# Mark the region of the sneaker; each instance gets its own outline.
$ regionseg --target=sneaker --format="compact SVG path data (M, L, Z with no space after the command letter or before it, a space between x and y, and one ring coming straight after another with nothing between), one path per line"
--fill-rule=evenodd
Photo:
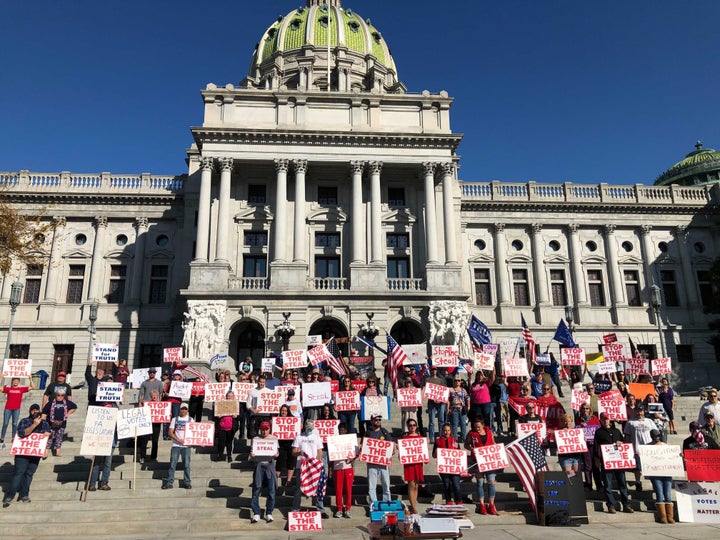
M265 518L266 522L269 523L273 522L274 518L273 518L272 514L267 514Z
M325 511L324 510L321 514L321 518L324 519L329 519L329 516L327 512Z
M256 523L260 521L260 516L259 514L255 514L251 519L251 523Z
M343 512L343 517L347 519L351 519L352 516L351 515L350 511L347 511L347 510Z
M334 516L335 518L339 518L343 517L343 512L339 510L335 512Z
M20 497L19 502L26 503L30 503L31 501L31 500L28 496L21 498Z
M93 485L88 488L88 491L93 492L97 490L97 487L94 485Z
M98 489L105 491L107 491L111 490L111 487L107 484L109 483L101 483Z

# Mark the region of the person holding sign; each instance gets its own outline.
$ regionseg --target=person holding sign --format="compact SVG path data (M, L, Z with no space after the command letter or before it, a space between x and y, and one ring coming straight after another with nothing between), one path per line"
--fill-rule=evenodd
M353 453L349 455L346 459L331 462L336 490L336 511L334 515L335 518L343 517L348 519L352 518L350 512L352 504L352 490L354 482L354 462L357 458L359 453L359 448L356 446ZM348 434L348 429L346 424L342 422L338 426L338 431L339 435L344 435Z
M669 433L675 435L677 434L676 428L674 422L674 391L670 386L667 377L662 377L660 386L658 388L659 393L658 396L658 401L662 404L668 420Z
M349 433L357 433L356 423L359 409L344 409L343 411L338 410L338 417L340 421L346 424ZM357 392L353 386L351 378L348 375L342 378L339 391L346 392Z
M446 420L446 402L437 402L428 398L428 426L429 442L432 443L435 441L435 423L437 418L438 433L442 433L442 426ZM435 365L430 368L431 376L425 379L425 386L429 383L441 386L446 386L446 379L438 374L438 369ZM489 400L489 391L488 393L488 402Z
M251 523L257 523L260 519L260 515L259 496L264 484L267 486L268 493L266 504L265 519L268 524L273 521L272 513L275 506L275 497L277 485L277 480L275 466L275 459L279 457L279 453L277 450L277 439L270 434L271 424L266 421L262 421L259 426L259 435L253 439L253 449L250 453L250 459L256 463L253 476L252 491L251 508L253 515L251 519ZM275 448L275 454L264 453L255 455L255 451L262 446L271 446ZM262 443L269 443L274 441L274 445L267 445Z
M279 456L276 463L276 474L279 481L284 474L286 478L284 485L289 486L292 481L294 472L296 465L296 457L293 453L293 438L289 439L281 439L278 441L279 451ZM287 418L291 416L291 412L288 404L282 404L279 410L278 418Z
M223 452L225 451L228 464L232 462L232 454L234 437L238 429L238 414L226 414L216 415L216 424L217 444L215 450L215 461L223 461ZM228 401L236 401L235 393L232 390L227 392L225 399Z
M171 449L171 459L167 478L163 484L161 489L173 489L174 479L177 464L181 456L184 468L184 489L191 489L191 469L190 465L191 453L191 448L184 444L186 424L194 422L194 419L189 416L187 403L181 403L178 416L172 418L168 429L169 436L173 441Z
M378 477L380 478L383 495L382 501L391 501L389 466L379 465L367 462L367 472L369 492L369 497L372 505L377 499L377 487ZM365 436L370 439L378 439L393 442L393 439L389 432L381 425L382 421L382 416L378 414L373 414L370 421L371 425L367 430Z
M654 492L656 501L655 505L656 511L656 517L659 522L665 524L669 523L674 525L674 506L672 500L672 476L651 476L647 478L651 481ZM651 440L650 445L664 445L661 439L661 434L659 430L653 429L650 433Z
M20 386L20 377L15 377L11 379L11 385L3 387L2 391L7 397L4 413L2 432L0 436L0 445L4 444L4 440L7 432L8 425L10 425L13 440L16 434L23 395L33 389L34 389L31 378L28 386Z
M478 469L475 474L477 485L476 512L482 515L498 515L494 503L496 492L496 471L480 472ZM483 420L481 416L477 416L473 421L473 426L465 442L465 448L471 452L471 462L469 468L471 468L475 459L473 450L480 447L491 446L495 443L492 431L486 428ZM486 481L488 485L488 496L486 501L484 487Z
M453 504L453 499L456 504L462 504L462 500L460 484L460 478L459 474L453 474L441 473L440 476L443 482L443 488L445 503L447 505ZM442 427L442 435L435 440L432 455L437 460L438 448L449 449L459 449L459 444L452 435L452 427L449 423L445 423Z
M580 461L582 454L578 453L558 453L558 461L562 470L566 472L569 477L574 477L579 471L580 465ZM571 429L574 427L573 417L569 414L565 413L561 415L559 427L560 430ZM583 437L582 441L584 446L586 443Z
M293 452L297 459L296 468L299 469L297 477L301 479L301 471L303 462L310 457L314 457L322 463L323 443L315 427L315 420L307 419L304 423L304 427L301 433L297 436L293 442ZM303 494L302 487L298 486L293 499L292 511L296 512L300 511L300 499ZM329 517L324 507L323 497L315 497L315 507L321 514L323 519L328 519Z
M470 406L470 397L466 390L462 386L462 380L457 374L454 379L454 383L449 393L449 407L450 421L453 431L453 435L459 443L463 442L467 435L467 416Z
M117 428L116 426L113 439L112 448L109 455L105 456L95 456L91 473L88 491L95 491L99 489L103 491L108 491L112 489L109 485L109 480L112 464L112 454L118 443ZM100 406L112 408L118 408L117 403L111 402L106 402ZM97 487L98 479L100 480L99 487Z
M31 502L29 495L30 486L35 472L39 464L41 457L38 455L24 455L17 453L14 460L14 472L9 486L3 498L3 508L7 508L19 491L19 501L28 503ZM27 439L32 433L41 434L50 434L50 427L41 415L40 407L37 403L30 406L28 417L21 420L17 427L17 436L21 439Z
M601 425L595 434L594 456L600 467L603 477L605 496L608 513L613 514L617 513L616 506L616 501L613 491L613 480L620 492L624 513L634 513L634 509L629 504L629 495L624 470L620 469L607 469L603 460L601 445L612 445L616 446L624 441L623 433L614 426L613 422L607 413L602 413L600 416Z
M139 462L143 464L157 461L159 437L162 424L158 422L152 422L152 435L142 435L138 437L138 446ZM160 392L154 389L150 394L150 402L160 402ZM147 456L147 446L148 442L151 442L151 450L149 459Z
M635 478L635 485L638 492L642 492L641 469L638 447L643 444L651 443L650 432L657 427L654 422L645 416L645 407L642 403L638 403L636 407L636 417L626 423L624 430L626 442L630 442L634 445L637 468L634 472Z
M491 373L490 378L487 378L482 370L476 373L475 379L470 388L470 395L473 412L473 416L481 415L485 424L492 429L493 403L490 394L490 388L494 381L494 369Z
M72 388L66 381L66 372L60 371L56 376L56 380L50 383L45 390L42 400L41 406L44 407L50 400L54 398L58 391L62 389L69 400L72 396Z
M70 400L66 399L64 389L60 389L55 395L55 399L47 403L42 410L43 419L48 421L51 429L49 441L47 446L48 450L53 451L55 456L61 457L61 448L68 417L77 410L77 405Z
M408 496L412 514L418 514L417 507L417 501L420 484L424 482L424 462L417 463L406 463L403 465L404 469L404 479L408 484ZM421 439L424 437L418 431L418 425L415 419L409 419L406 424L408 430L402 439Z
M102 381L105 375L104 369L97 367L95 376L92 375L92 371L93 360L91 359L86 367L85 374L85 379L88 386L88 406L97 406L96 398L97 394L98 383Z

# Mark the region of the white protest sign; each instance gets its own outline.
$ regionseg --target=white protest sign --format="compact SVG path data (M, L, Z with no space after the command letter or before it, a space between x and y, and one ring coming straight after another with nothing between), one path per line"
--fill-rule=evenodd
M218 383L206 383L205 386L204 402L215 402L225 400L228 392L231 389L231 385L227 382L222 382Z
M131 388L139 388L144 381L149 379L149 375L148 372L150 368L137 368L133 369L128 379L131 384ZM157 378L159 381L159 375L162 371L160 366L155 368L157 372Z
M571 409L575 411L579 411L581 406L586 403L590 402L589 394L581 390L573 389L571 399Z
M405 387L403 388L397 388L396 395L397 403L400 408L413 408L422 407L422 389L413 387Z
M4 360L2 374L2 378L30 378L32 373L32 360L28 359L8 359L10 358Z
M292 350L290 351L283 351L283 368L286 370L293 370L302 369L306 367L308 363L307 355L307 351L303 350Z
M625 402L621 400L615 400L613 396L605 399L602 397L598 397L598 416L603 413L607 413L611 420L622 421L627 421L627 410Z
M124 384L122 383L99 382L97 386L96 402L102 403L109 402L113 402L118 403L122 402L124 388Z
M602 350L603 356L605 362L621 362L625 361L624 346L623 344L615 342L616 343L610 343L602 346Z
M519 349L519 338L506 338L501 340L499 344L498 344L502 361L516 357L517 353ZM487 352L484 345L485 352Z
M323 344L322 343L322 335L310 335L306 337L306 345L310 347L312 347Z
M484 352L474 351L474 358L473 367L475 371L485 370L491 371L494 367L495 359L495 355Z
M576 428L572 429L555 430L555 435L557 446L557 454L564 454L583 453L588 451L583 429Z
M561 349L561 362L563 366L584 366L586 361L585 356L585 350L582 348L565 348Z
M259 393L256 409L255 413L259 415L275 415L279 414L279 410L284 401L284 393L280 391L264 391Z
M629 443L618 443L614 444L601 445L601 450L604 466L606 470L636 469L636 464L634 454L633 444Z
M88 406L79 455L87 456L109 456L112 452L118 409L114 407L106 407Z
M458 366L459 362L459 350L457 345L433 345L432 348L432 359L431 357L432 366L440 368L444 367L449 368L454 368Z
M626 372L629 374L644 374L648 373L648 360L644 358L639 358L634 357L626 359Z
M174 397L179 398L183 400L189 400L191 396L193 384L192 382L188 382L178 381L173 380L171 383L168 395Z
M613 361L605 361L598 364L597 363L597 367L598 373L604 374L608 374L616 372L616 363Z
M185 434L183 444L187 446L202 446L200 447L214 446L214 431L215 425L211 422L187 422L185 425Z
M322 406L332 401L332 397L331 382L321 382L317 383L302 383L302 407L311 407Z
M94 343L93 346L92 358L93 362L117 362L118 358L119 350L118 344L112 344Z
M438 474L454 474L458 475L467 471L467 454L464 450L445 448L437 448L436 467Z
M497 344L484 344L486 345L482 345L482 352L489 354L495 358L499 349L499 345Z
M223 354L217 353L211 357L210 362L210 369L214 370L219 369L230 369L232 366L228 354Z
M37 433L33 432L24 438L16 434L13 440L10 455L16 456L35 457L44 457L50 433Z
M307 351L307 356L310 362L313 366L317 366L321 363L330 361L334 358L329 351L325 344L321 344L314 347Z
M428 439L424 437L405 437L398 440L398 456L401 464L427 464L430 460L430 455L428 443Z
M520 439L524 438L527 434L535 433L541 445L547 436L547 427L545 422L524 422L526 423L517 422L516 428L517 438Z
M672 358L668 357L663 358L651 360L652 372L652 376L658 376L667 374L672 373L671 359Z
M252 453L256 456L265 456L274 457L278 451L278 439L271 437L262 438L258 437L252 438Z
M315 419L315 428L323 443L327 443L327 438L330 436L338 435L338 428L339 420L335 419Z
M234 382L232 385L233 391L238 401L245 403L247 402L249 392L256 386L252 383L238 382Z
M117 425L118 439L124 439L139 436L152 434L152 418L150 408L144 405L143 407L120 409L117 419Z
M269 373L273 374L276 362L276 358L261 358L261 371L264 373Z
M349 459L356 457L358 446L357 434L347 434L343 435L336 435L327 437L328 457L328 461L339 461Z
M169 423L171 420L171 402L155 401L147 401L143 404L150 409L151 421L153 423Z
M288 513L288 532L323 531L323 526L320 512L316 511L297 512L293 511Z
M507 456L504 444L496 444L487 446L474 448L473 452L477 465L477 471L481 473L499 470L510 466Z
M351 391L339 391L334 394L334 402L335 410L339 412L360 410L361 406L360 393L353 390Z
M526 359L521 357L514 357L510 358L504 358L503 363L504 375L507 377L524 377L529 378L528 368Z
M296 436L300 434L301 430L301 420L299 417L289 416L286 417L274 416L271 419L271 434L279 440L294 440Z
M449 399L449 387L433 383L425 383L424 394L425 399L433 401L437 403L447 403Z
M683 479L687 479L687 475L684 466L681 446L664 444L660 445L648 444L638 446L638 452L640 459L640 463L643 476L650 477L662 476Z
M677 502L679 521L693 523L720 523L720 490L717 482L687 482L679 481L675 483L675 491Z
M427 346L425 342L420 344L406 344L401 346L402 350L406 353L407 359L404 363L405 365L410 364L426 364L427 360Z
M183 357L183 347L174 347L170 348L163 348L163 363L182 363Z
M359 457L361 461L372 464L384 466L390 466L392 457L394 450L394 443L387 440L375 439L368 437L364 437L361 452Z
M363 396L361 399L362 404L361 408L362 416L362 420L370 420L372 415L378 414L385 420L389 420L390 416L389 397L385 396Z

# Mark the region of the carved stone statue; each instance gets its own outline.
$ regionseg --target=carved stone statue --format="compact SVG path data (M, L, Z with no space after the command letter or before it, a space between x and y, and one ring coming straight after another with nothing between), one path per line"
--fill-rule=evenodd
M428 318L430 326L430 342L434 345L458 345L460 357L467 359L472 358L472 347L466 329L470 315L469 309L466 302L441 300L430 302Z
M188 300L188 312L184 313L185 319L182 324L184 332L183 344L187 359L206 360L221 350L224 342L225 328L225 319L227 304L225 300L212 301Z

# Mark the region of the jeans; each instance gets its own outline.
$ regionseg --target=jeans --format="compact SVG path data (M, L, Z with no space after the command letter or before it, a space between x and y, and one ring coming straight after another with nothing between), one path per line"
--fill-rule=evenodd
M345 423L347 427L348 434L352 434L357 433L356 425L356 421L358 413L357 411L344 411L338 413L338 417L340 421Z
M623 504L627 504L629 500L629 496L625 476L625 472L622 470L602 470L606 502L609 505L615 506L616 502L613 492L613 478L616 482L621 495L621 500Z
M464 441L467 435L467 417L462 410L451 410L450 413L450 421L452 425L453 438L454 437L460 442ZM458 437L458 427L460 427L460 437Z
M4 418L2 430L2 434L0 435L0 439L5 439L6 434L9 421L12 417L11 431L12 435L13 440L15 438L17 425L19 420L20 410L10 410L6 408L4 411Z
M13 500L18 491L21 499L29 496L29 491L33 476L39 464L40 458L35 457L15 456L15 470L9 487L5 494L4 500L9 502Z
M95 486L98 481L98 477L100 477L100 484L108 484L112 462L112 455L107 456L96 456L94 465L92 470L90 482L90 486ZM100 468L102 465L102 473L100 476Z
M273 474L272 478L267 479L267 487L268 493L266 505L266 516L272 513L275 507L275 501L277 482L276 478ZM262 488L262 486L253 485L251 504L250 504L253 515L259 515L260 513L259 499Z
M171 454L170 467L168 471L168 476L166 482L167 485L173 485L174 481L176 467L179 459L182 455L182 460L184 468L184 482L185 486L191 485L191 475L190 477L191 469L190 465L191 457L191 447L177 447L173 446L171 449Z
M378 475L380 478L383 496L382 501L391 501L392 499L390 489L390 477L388 467L369 464L367 466L367 473L369 488L369 497L372 505L377 499L376 488L377 490Z
M672 498L671 494L672 486L672 477L649 477L655 493L657 503L672 503Z
M435 438L435 421L437 418L438 429L438 433L442 434L442 426L445 422L446 414L446 407L445 403L437 403L433 401L428 401L428 410L429 420L428 431L430 442L434 442Z
M298 511L300 508L300 501L302 496L304 496L301 489L299 485L295 488L295 492L293 500L292 509L294 511ZM312 498L315 502L315 507L319 512L324 513L325 511L323 498L314 497ZM297 469L296 474L299 483L300 475L300 468L298 465Z
M459 504L462 500L461 494L460 479L459 475L453 474L440 474L443 484L443 493L445 502L455 501Z
M495 481L496 477L496 473L484 473L476 477L477 483L477 498L478 502L482 503L485 499L484 484L487 479L488 486L488 499L492 501L495 497L496 491Z

